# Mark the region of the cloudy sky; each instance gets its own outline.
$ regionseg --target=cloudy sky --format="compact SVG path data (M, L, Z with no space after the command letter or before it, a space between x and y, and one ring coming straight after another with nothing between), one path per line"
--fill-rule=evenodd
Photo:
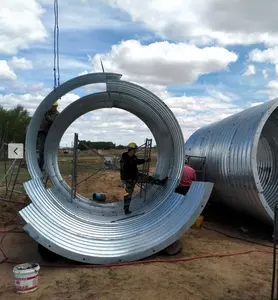
M67 0L59 2L60 52L60 61L61 83L86 72L101 71L100 58L103 62L105 70L123 74L123 79L131 81L146 87L160 97L176 115L184 134L185 140L198 128L210 123L224 118L248 107L273 99L278 93L278 25L277 18L278 0L120 0ZM43 99L53 88L53 29L54 23L53 0L0 0L0 104L7 108L11 108L18 104L24 105L32 114ZM74 132L78 132L81 139L113 141L118 144L126 144L131 140L140 144L151 135L143 124L135 117L123 111L112 109L90 113L74 122L63 137L62 145L71 145ZM85 87L65 96L60 102L60 110L81 96L93 92L92 87Z

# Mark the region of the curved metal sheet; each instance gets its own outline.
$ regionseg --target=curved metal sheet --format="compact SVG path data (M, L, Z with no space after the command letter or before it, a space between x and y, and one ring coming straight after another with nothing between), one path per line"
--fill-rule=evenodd
M119 216L111 222L112 218L103 218L103 222L98 221L94 222L93 218L78 218L73 214L68 211L65 203L61 203L57 204L56 200L49 196L50 192L45 190L42 203L38 208L37 203L33 203L19 212L27 223L24 228L32 238L45 247L58 254L71 259L82 262L98 264L105 264L126 261L132 261L144 258L162 250L182 236L183 233L190 228L202 211L208 200L212 190L213 184L206 182L194 182L185 197L178 194L173 194L165 201L156 207L151 203L146 204L144 208L145 214L139 214L125 219ZM34 179L25 184L27 193L37 188L41 183L39 179ZM41 186L41 192L43 192L43 186Z
M24 228L33 238L46 247L59 254L68 258L89 263L109 263L143 258L161 250L168 246L181 236L194 222L208 200L213 184L209 183L195 183L185 197L174 193L175 187L179 181L182 173L185 153L183 135L178 123L170 109L156 96L147 90L137 85L120 80L121 75L116 74L98 73L77 77L63 84L45 98L36 111L28 129L26 143L26 155L28 169L32 179L24 184L27 193L33 203L19 212L28 224ZM161 177L169 175L169 181L165 187L153 187L147 194L145 203L138 195L133 197L131 206L132 214L128 216L123 215L123 201L110 204L96 204L79 195L71 203L70 194L70 188L63 179L58 168L58 147L64 132L73 121L86 112L105 107L112 107L124 109L138 116L151 130L155 138L158 148L158 161L156 171ZM48 173L53 184L52 189L45 189L42 182L35 151L36 147L36 137L41 119L54 101L73 89L83 85L97 82L107 82L107 92L92 94L77 100L66 108L55 121L48 134L45 147L45 156Z
M274 207L278 200L278 168L277 164L278 154L278 98L260 105L250 108L243 111L218 122L209 125L198 130L189 138L185 144L186 155L191 156L206 156L206 179L215 183L214 190L217 195L217 199L239 210L249 214L265 222L272 222L274 217ZM194 168L194 158L191 161Z

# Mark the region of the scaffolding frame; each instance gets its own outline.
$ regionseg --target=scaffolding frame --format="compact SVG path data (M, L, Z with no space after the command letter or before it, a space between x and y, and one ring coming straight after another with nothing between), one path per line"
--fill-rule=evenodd
M152 139L146 139L145 144L143 144L142 147L144 152L144 157L145 161L142 168L141 172L140 173L144 176L142 177L148 179L149 173L150 163L151 157L152 143ZM146 200L146 196L148 188L148 180L143 181L143 180L138 184L140 188L140 198L142 198L142 194L144 194L144 201ZM144 145L144 148L143 146Z
M74 137L73 154L73 159L72 174L72 178L71 176L72 181L71 188L72 186L71 193L71 202L76 197L77 183L77 168L78 150L78 134L76 133L74 133Z
M96 150L89 147L80 141L77 133L74 133L73 152L72 168L71 183L71 201L76 198L77 188L80 184L86 181L102 171L111 170L120 171L119 159L117 160L114 159L112 163L107 157L101 154ZM93 152L101 158L103 159L104 167L99 169L84 179L78 182L78 176L77 172L78 162L78 146L80 144L89 150ZM142 170L139 172L145 177L149 176L149 171L151 154L152 144L152 139L146 139L146 142L138 147L137 152L144 152L144 158L146 161L142 166ZM148 187L148 181L143 181L137 184L140 188L140 198L143 194L145 199Z
M16 190L15 188L18 183L18 178L21 168L23 167L25 162L24 158L21 159L17 159L9 160L11 163L8 164L7 155L7 148L8 144L4 142L1 146L1 156L3 156L4 168L4 175L0 180L0 185L1 189L4 185L4 193L0 196L0 200L8 202L17 202L12 200L12 197L14 193L20 194L24 194L25 193Z

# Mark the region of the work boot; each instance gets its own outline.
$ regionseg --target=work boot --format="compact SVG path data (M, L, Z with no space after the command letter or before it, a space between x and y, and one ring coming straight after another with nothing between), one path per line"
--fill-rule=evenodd
M161 186L162 185L165 185L166 184L168 180L168 176L166 177L160 181Z
M126 215L133 213L129 210L129 206L125 206L127 207L124 207L124 211Z

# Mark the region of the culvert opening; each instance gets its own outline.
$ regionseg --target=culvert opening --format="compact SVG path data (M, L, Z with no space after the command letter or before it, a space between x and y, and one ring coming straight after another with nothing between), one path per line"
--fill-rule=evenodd
M70 186L64 180L59 169L57 153L58 148L63 135L71 124L80 117L89 112L94 112L101 109L121 109L134 115L142 121L152 133L157 147L157 162L154 176L161 181L168 177L168 181L162 186L152 186L145 197L134 196L132 200L131 209L134 213L139 210L144 210L145 205L151 208L157 208L163 201L170 197L169 188L176 185L181 175L184 157L184 141L181 130L173 114L163 102L151 93L141 88L126 82L111 81L111 87L115 92L110 93L106 92L102 92L88 95L81 98L72 103L64 109L51 127L46 140L45 147L45 160L50 179L54 187L53 190L57 201L68 207L80 216L91 211L94 217L102 216L109 217L123 213L123 201L102 204L91 201L77 193L73 198ZM34 165L35 168L30 168L32 176L37 177L37 164L31 152L29 152L31 160L28 165ZM50 96L55 97L51 94L43 101L50 101ZM39 107L34 116L38 113L41 107ZM32 143L33 136L29 138ZM116 92L117 88L121 91Z
M63 178L71 188L74 181L75 183L76 193L86 198L89 202L94 201L103 204L117 202L124 199L124 191L121 180L120 171L120 160L123 153L127 152L128 143L135 142L139 148L136 153L137 159L152 159L148 165L144 164L138 165L138 172L153 175L157 161L157 149L154 137L149 129L139 118L132 114L121 109L115 108L102 109L89 112L75 120L66 131L61 139L58 159L59 169ZM134 188L133 197L139 193L142 198L144 195L144 188L143 184L137 183ZM77 156L76 162L74 164L74 151L73 144L74 132L78 133ZM73 181L73 169L74 165L76 169L76 175Z
M270 116L266 122L261 133L258 145L257 154L257 166L259 177L259 179L263 189L263 194L268 204L273 211L278 198L278 187L277 183L278 179L278 163L277 165L278 157L278 109L277 107Z

